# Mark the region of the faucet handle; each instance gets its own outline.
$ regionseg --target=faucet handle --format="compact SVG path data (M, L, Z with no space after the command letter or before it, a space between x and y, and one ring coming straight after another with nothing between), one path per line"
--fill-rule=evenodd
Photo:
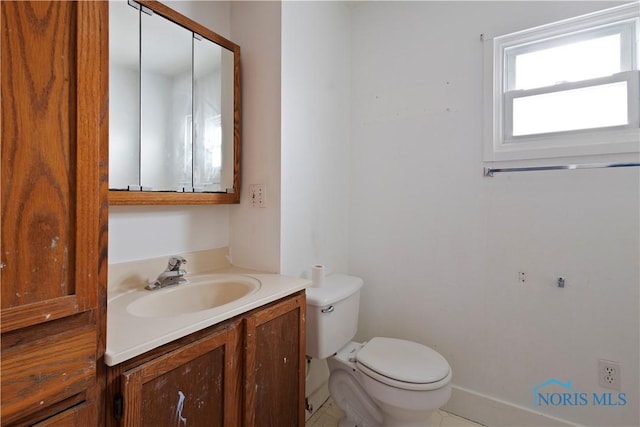
M170 257L168 262L167 269L167 270L172 271L176 271L180 270L181 265L187 263L187 261L184 257L177 255Z

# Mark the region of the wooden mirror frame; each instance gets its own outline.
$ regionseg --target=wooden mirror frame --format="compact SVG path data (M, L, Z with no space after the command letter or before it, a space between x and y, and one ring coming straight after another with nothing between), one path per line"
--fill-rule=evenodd
M210 40L234 53L234 139L233 192L221 193L196 193L149 191L131 191L109 190L109 205L192 205L215 204L229 204L240 203L240 166L241 144L241 115L240 47L234 43L161 3L154 0L137 0L135 1L167 19Z

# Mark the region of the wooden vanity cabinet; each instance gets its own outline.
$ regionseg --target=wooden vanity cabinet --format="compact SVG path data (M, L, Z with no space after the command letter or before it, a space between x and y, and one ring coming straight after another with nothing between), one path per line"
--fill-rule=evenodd
M195 426L260 427L304 426L304 339L305 297L303 291L165 345L110 368L108 372L107 399L107 426L138 426L185 425Z
M1 118L0 199L1 210L0 255L1 406L0 417L2 425L98 426L103 424L102 392L104 379L101 359L105 345L108 197L107 168L108 135L107 114L108 69L107 44L108 7L107 2L0 1Z

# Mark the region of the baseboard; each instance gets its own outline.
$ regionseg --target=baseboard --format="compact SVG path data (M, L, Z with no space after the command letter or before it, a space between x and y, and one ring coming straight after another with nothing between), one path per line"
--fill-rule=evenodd
M574 423L534 411L528 408L517 405L461 387L453 385L451 398L442 409L453 414L487 426L496 427L508 427L561 426L575 426Z
M479 393L453 384L451 398L441 409L445 411L483 425L493 427L537 427L541 426L550 427L575 427L577 424L555 417L551 416L490 396ZM314 391L306 400L313 409L305 411L306 421L316 412L329 397L328 383L324 382L321 386Z

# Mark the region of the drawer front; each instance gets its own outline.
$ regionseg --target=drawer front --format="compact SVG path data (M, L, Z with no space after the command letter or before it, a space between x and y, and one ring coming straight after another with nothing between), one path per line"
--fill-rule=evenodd
M47 335L8 347L3 346L2 357L1 386L2 390L1 403L1 416L4 423L31 414L84 391L92 385L95 380L96 370L95 358L97 341L96 327L88 326L81 329Z

